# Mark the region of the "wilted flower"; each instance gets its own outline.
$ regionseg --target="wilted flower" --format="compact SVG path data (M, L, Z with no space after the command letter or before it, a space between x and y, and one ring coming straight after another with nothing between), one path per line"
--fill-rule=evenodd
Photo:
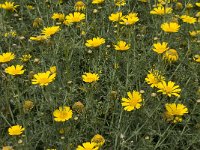
M96 143L97 146L99 147L104 146L102 145L106 142L105 141L104 137L99 134L96 134L91 140L91 142Z
M173 62L177 61L179 57L177 51L174 49L170 49L164 53L163 58L165 60L169 61L170 63Z
M23 108L24 112L28 112L29 111L33 108L34 104L31 100L25 100L23 106Z
M35 37L30 37L30 40L37 41L45 41L49 39L51 37L49 36L44 35L40 35Z
M124 6L126 4L126 0L114 0L115 4L115 5L121 7L119 6Z
M76 2L74 7L76 11L80 11L85 9L86 7L85 3L82 1L78 1Z
M83 102L82 104L79 100L78 102L75 102L72 107L72 109L78 113L79 113L83 112L84 108Z
M65 15L61 13L53 13L52 17L50 17L54 20L57 20L61 22L64 21L65 17Z
M35 18L32 25L33 25L34 28L37 28L42 25L43 20L40 18Z

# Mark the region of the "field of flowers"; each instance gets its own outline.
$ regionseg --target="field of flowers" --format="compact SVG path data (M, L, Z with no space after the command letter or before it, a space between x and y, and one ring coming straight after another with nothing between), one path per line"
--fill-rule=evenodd
M200 0L194 0L76 0L14 0L10 1L0 0L0 7L0 122L0 149L5 150L199 150L200 146L200 11Z

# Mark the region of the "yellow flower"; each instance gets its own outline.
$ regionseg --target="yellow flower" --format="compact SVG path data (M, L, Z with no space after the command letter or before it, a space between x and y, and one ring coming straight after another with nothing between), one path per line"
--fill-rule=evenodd
M196 18L188 16L189 15L182 15L181 17L182 21L190 24L194 24L197 20Z
M76 11L80 11L85 9L86 7L85 3L81 1L78 1L76 2L74 7Z
M109 16L109 20L113 22L119 22L120 21L122 16L122 12L115 12L117 13L113 13Z
M179 57L177 51L174 49L170 49L164 53L163 58L165 60L169 61L170 63L173 62L177 61Z
M11 52L6 52L8 53L4 53L0 55L0 63L3 63L8 62L14 59L15 58L15 54Z
M5 32L4 37L15 37L17 35L16 31L11 31L6 33Z
M37 28L42 25L43 20L40 18L35 18L32 25L33 25L34 28Z
M187 10L188 9L189 9L193 8L193 4L189 3L186 5Z
M16 11L16 8L20 5L14 5L14 2L5 2L3 5L2 3L0 8L2 8L6 10L10 11L14 12L12 11Z
M137 13L129 13L129 14L122 17L121 20L120 24L129 25L133 25L140 20L139 19L137 16Z
M94 143L99 147L104 146L102 145L106 142L105 141L104 137L99 134L96 134L91 140L92 143Z
M168 50L169 48L168 47L168 43L166 42L161 42L163 43L158 42L158 43L153 44L153 48L154 46L153 51L154 51L159 54L161 54Z
M2 150L14 150L12 146L4 146L3 145Z
M114 45L115 49L115 50L124 51L128 50L130 48L130 44L128 44L124 41L120 41L116 44L118 45Z
M92 143L88 142L86 142L82 144L84 146L78 145L79 146L75 149L78 150L97 150L100 148L96 147L96 143L90 142Z
M34 79L32 79L32 84L39 84L41 86L46 86L54 80L55 80L56 74L56 73L51 74L51 73L52 72L49 71L40 73L34 75Z
M100 37L97 37L86 41L85 45L88 47L93 48L98 47L103 44L105 43L105 39Z
M100 4L104 2L104 0L92 0L92 4Z
M64 122L70 119L71 117L72 119L72 114L73 114L71 109L69 108L71 107L65 106L61 107L58 108L60 109L56 109L53 113L54 119L56 122Z
M165 117L167 121L175 123L180 122L182 121L182 117L183 115L188 113L188 108L184 105L182 104L168 103L166 104L165 105L166 110L165 115Z
M157 87L158 83L159 83L165 80L165 77L161 75L161 72L157 70L150 70L149 73L148 72L146 79L145 77L145 82L146 80L147 84L150 84L152 88L155 87Z
M178 10L182 9L183 7L182 3L181 2L177 2L175 6L175 9Z
M79 12L75 12L72 14L71 12L70 14L66 16L66 20L64 22L65 25L68 25L72 23L76 23L81 21L85 19L85 14Z
M126 4L126 0L114 0L116 6L124 6Z
M55 34L56 32L60 31L60 27L58 26L53 26L51 27L46 27L42 30L42 34L46 36L50 36Z
M65 15L61 13L53 13L52 17L50 17L54 20L57 20L61 22L64 21L65 17Z
M193 59L197 62L200 63L200 55L195 55Z
M18 125L13 125L15 126L11 126L9 129L8 127L8 131L9 135L15 136L13 135L18 135L22 134L25 129L26 128L22 128L22 126Z
M49 39L50 36L42 35L41 35L34 37L30 37L30 40L37 41L44 41L48 39Z
M180 87L177 85L175 87L175 83L171 81L170 80L167 84L165 81L160 82L162 83L158 83L157 88L159 89L158 92L162 92L162 94L164 94L170 97L173 95L177 97L180 97L180 94L179 94L181 91Z
M143 101L142 96L139 92L135 91L131 92L127 92L128 98L122 98L122 102L121 103L124 108L124 110L129 111L131 111L135 109L139 109L141 106L140 102L141 103Z
M82 76L82 80L87 83L91 83L99 80L99 75L94 73L84 73Z
M170 22L168 23L164 23L161 25L161 29L165 32L173 33L174 32L178 32L180 27L180 25L178 23L174 22Z
M24 54L26 55L22 55L21 59L20 57L21 61L25 62L29 61L32 56L29 54Z
M17 66L12 65L12 66L5 68L5 72L11 75L15 75L13 76L23 74L25 70L22 70L23 66L24 65L15 65Z
M200 1L199 3L195 3L196 5L196 6L200 7Z
M52 66L51 68L50 66L50 72L52 73L56 73L57 71L57 70L56 66Z
M194 37L200 34L200 30L196 30L198 31L189 31L190 36Z
M163 15L172 13L172 8L168 7L164 7L162 6L160 7L155 8L149 12L151 13L149 14L158 15Z

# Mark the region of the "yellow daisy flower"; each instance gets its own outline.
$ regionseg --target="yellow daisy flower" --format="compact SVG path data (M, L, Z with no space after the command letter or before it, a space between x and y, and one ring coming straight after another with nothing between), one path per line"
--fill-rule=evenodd
M198 20L196 18L188 16L189 15L183 15L179 18L181 18L183 22L191 24L193 24Z
M56 74L57 73L52 73L52 75L50 71L46 71L48 72L44 72L36 74L32 77L34 77L34 79L32 79L32 84L39 84L41 86L46 86L50 83L55 80Z
M109 20L113 22L119 22L120 21L122 16L122 12L115 12L117 13L113 13L109 16Z
M64 22L65 25L69 25L70 24L79 22L85 19L85 14L79 12L75 12L72 14L71 12L70 14L66 16L66 20Z
M129 49L130 49L130 44L128 44L124 41L120 41L116 44L118 45L114 45L115 49L116 50L121 51L125 51Z
M155 53L161 54L168 50L169 49L168 44L167 42L161 42L163 43L158 42L158 43L153 44L153 51L157 52Z
M0 55L0 63L3 63L8 62L14 59L15 58L15 54L11 52L6 52L8 53L4 53Z
M177 23L175 22L168 22L170 23L165 23L161 24L161 29L165 32L173 33L174 32L178 32L180 27L181 26Z
M101 45L105 43L105 39L100 37L97 37L86 41L85 45L88 47L93 48L99 47Z
M46 36L50 36L53 35L59 31L60 31L60 27L58 26L53 26L51 27L46 27L42 30L42 34Z
M23 74L25 70L21 70L23 69L23 65L15 65L17 66L12 65L12 66L5 68L5 72L11 75L15 75L13 76L18 75L19 75Z
M16 135L21 135L25 129L26 128L21 127L23 126L17 125L13 125L15 126L11 126L9 129L8 127L8 131L9 135L15 136Z
M92 143L88 142L86 142L81 145L83 146L79 145L78 146L76 149L77 150L97 150L100 148L96 146L96 143L90 142Z
M14 5L14 2L5 2L3 5L2 3L0 8L3 8L4 10L13 11L11 12L16 11L16 8L20 6L18 5Z
M155 8L149 12L151 13L149 14L158 15L164 15L172 13L172 8L168 7L164 7L162 6L160 7Z
M57 109L53 112L54 120L57 122L64 122L70 119L71 117L72 119L72 114L73 114L71 109L70 108L70 107L65 106L63 107L59 107L59 109Z
M94 73L84 73L82 76L82 80L87 83L91 83L99 80L99 75Z

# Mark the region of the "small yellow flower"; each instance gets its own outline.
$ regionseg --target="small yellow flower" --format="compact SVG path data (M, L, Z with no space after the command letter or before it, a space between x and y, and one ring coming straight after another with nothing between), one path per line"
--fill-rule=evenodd
M133 25L140 20L139 19L137 16L137 13L129 13L129 14L122 17L120 23L120 24L127 25Z
M177 85L175 85L175 83L171 81L170 80L167 84L165 81L160 82L162 83L158 83L157 88L159 89L158 92L163 92L161 93L170 97L173 95L177 97L180 97L180 94L179 94L181 91L180 87Z
M106 142L105 141L104 137L99 134L96 134L91 140L91 142L95 143L98 147L104 146L102 145Z
M194 61L195 61L199 63L200 63L200 55L196 55L193 57Z
M57 20L61 22L64 21L65 17L65 15L61 13L53 13L52 17L50 17L54 20Z
M126 0L114 0L115 4L115 5L121 7L119 6L124 6L126 4Z
M82 80L87 83L91 83L99 80L99 75L94 73L84 73L82 76Z
M15 58L15 54L11 52L6 52L8 53L4 53L0 55L0 63L3 63L8 62L14 59Z
M85 14L79 12L75 12L72 14L71 12L70 14L66 16L66 20L64 22L65 25L68 25L74 23L80 22L85 19Z
M122 12L115 12L117 13L113 13L109 16L109 20L113 22L119 22L120 21L122 16Z
M42 35L38 35L40 36L30 37L30 40L37 41L45 41L49 39L50 37L51 36Z
M151 13L149 14L158 15L163 15L172 13L172 8L168 7L164 7L162 6L160 7L155 8L149 12Z
M37 28L42 25L43 21L41 18L35 18L32 25L34 28Z
M58 26L53 26L51 27L46 27L42 30L42 34L46 36L50 36L55 34L56 32L60 31L60 27Z
M88 47L93 48L99 47L101 45L105 43L105 39L100 37L97 37L86 41L85 45Z
M20 6L18 5L14 5L14 2L5 2L3 5L2 3L0 8L3 8L4 10L13 11L11 12L16 11L16 8Z
M166 112L164 114L167 121L175 123L180 122L182 122L182 117L183 115L188 113L188 108L184 105L182 104L168 103L166 105L165 103Z
M100 4L104 2L104 0L92 0L92 4Z
M56 73L57 71L57 70L56 66L52 66L51 68L50 66L50 72L52 73Z
M168 22L170 23L165 23L161 24L161 29L165 32L173 33L174 32L178 32L180 27L181 26L177 23L175 22Z
M129 49L130 49L130 44L128 44L124 41L120 41L116 44L118 45L114 45L115 49L116 50L121 51L125 51Z
M17 66L12 65L12 66L5 68L5 72L11 75L15 75L13 76L23 74L25 70L21 70L23 69L23 65L15 65Z
M161 54L168 50L169 48L168 47L168 43L166 42L161 42L163 43L158 42L158 43L153 44L153 48L154 46L153 51L154 51L159 54Z
M100 148L96 146L96 143L90 142L92 143L88 142L86 142L82 144L84 146L78 145L79 146L75 149L78 150L97 150Z
M191 24L193 24L198 20L196 18L188 16L189 15L182 15L181 18L183 22Z
M155 87L157 87L158 83L159 83L165 80L165 79L164 75L163 77L160 71L156 70L150 70L149 73L148 72L146 79L145 77L145 81L148 83L146 84L150 84L152 88Z
M56 74L56 73L51 74L51 73L52 72L49 71L40 73L34 75L34 79L32 79L32 84L39 84L41 86L46 86L50 83L55 80Z
M174 49L170 49L164 53L163 58L165 60L169 61L170 63L173 62L177 61L179 57L177 51Z
M84 2L80 1L78 1L76 2L74 7L76 11L78 11L85 10L86 6Z
M12 146L4 146L3 145L2 150L14 150Z
M138 91L135 91L131 92L127 92L128 98L122 98L122 102L121 103L124 108L124 110L129 111L131 111L135 109L139 109L141 106L140 102L141 103L143 101L142 96Z
M53 113L54 119L56 122L64 122L70 119L71 117L72 119L72 114L73 114L71 109L69 108L71 107L65 106L61 107L58 108L60 109L56 109Z
M26 62L30 60L32 56L29 54L25 54L24 56L23 54L21 58L20 58L22 62Z
M8 132L10 136L11 134L13 136L22 134L25 129L26 128L22 128L22 126L18 125L13 125L15 126L10 126L12 127L8 128Z
M189 9L193 8L193 4L189 3L186 5L187 10L188 9Z

